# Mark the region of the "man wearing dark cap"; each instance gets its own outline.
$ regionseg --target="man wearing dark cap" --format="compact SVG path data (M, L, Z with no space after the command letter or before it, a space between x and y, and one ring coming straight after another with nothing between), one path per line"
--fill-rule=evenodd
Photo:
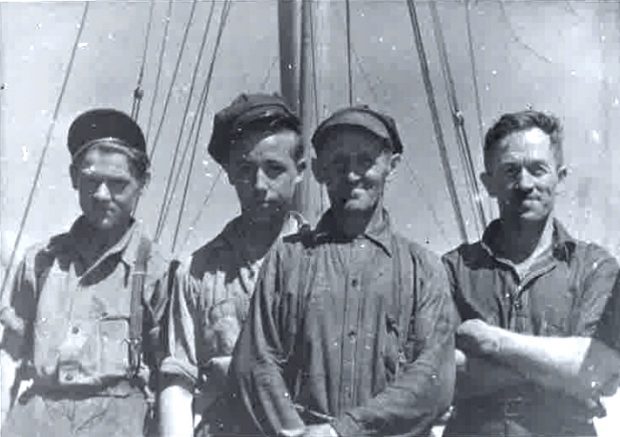
M78 193L82 213L68 232L53 237L46 242L28 250L16 273L10 303L0 314L5 330L2 347L18 369L18 380L32 379L31 385L17 397L3 427L3 435L14 436L73 435L96 436L134 436L146 434L145 421L152 413L153 394L150 385L157 359L158 323L166 303L162 283L168 264L139 228L132 215L133 208L149 177L149 162L146 154L144 137L139 127L127 114L111 109L94 109L79 115L69 128L68 147L72 158L70 173L73 186Z
M194 252L188 262L178 270L173 286L168 325L168 355L161 366L165 384L160 403L161 433L166 436L190 436L203 417L201 432L207 434L212 432L215 425L210 419L218 416L213 405L220 405L231 354L247 312L259 269L265 255L279 236L296 232L303 223L300 215L291 211L295 187L301 181L305 165L299 131L299 121L280 97L266 94L243 94L215 115L209 153L226 171L230 184L235 188L242 213L230 222L216 238ZM192 417L192 404L195 390L194 410L197 418Z
M395 232L383 204L385 184L400 160L403 149L394 121L389 117L364 106L343 109L333 114L318 127L312 140L317 156L313 169L317 180L326 187L331 205L315 229L288 237L277 243L265 261L250 308L249 317L240 336L231 366L231 385L255 428L252 432L272 436L398 436L428 435L434 420L446 410L451 400L454 380L453 308L444 271L438 259L426 250Z

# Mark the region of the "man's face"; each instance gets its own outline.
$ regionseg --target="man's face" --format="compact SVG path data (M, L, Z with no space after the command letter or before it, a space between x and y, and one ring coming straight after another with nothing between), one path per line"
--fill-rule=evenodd
M132 171L130 158L122 152L103 147L93 147L87 151L76 165L71 167L71 174L74 187L78 190L80 205L84 215L90 224L98 230L111 230L120 228L128 225L131 219L132 211L140 193L143 183L136 177Z
M324 139L315 164L315 175L318 181L326 185L331 204L334 209L347 212L362 211L367 212L373 210L382 198L387 177L394 170L401 155L395 155L385 147L383 140L362 128L343 126L333 129L327 133Z
M531 128L526 130L515 132L502 139L490 161L490 170L482 175L482 180L491 196L496 198L499 204L500 214L503 218L524 221L538 221L545 220L553 210L558 185L564 178L567 170L557 161L548 135L538 128Z
M295 132L288 130L284 130L274 133L249 131L242 135L231 150L226 168L230 183L234 186L241 205L242 213L256 222L269 221L274 217L287 211L291 208L296 185L301 181L304 168L304 163L303 159L296 161L293 156L295 148L298 144L299 138Z

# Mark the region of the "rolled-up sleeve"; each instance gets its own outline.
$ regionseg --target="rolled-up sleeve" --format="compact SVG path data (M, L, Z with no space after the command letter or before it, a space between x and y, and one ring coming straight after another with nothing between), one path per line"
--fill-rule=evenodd
M417 268L414 295L414 303L405 350L411 352L406 354L407 360L393 383L387 386L383 391L363 405L349 410L335 420L332 424L340 436L374 435L379 436L407 436L428 435L435 419L449 407L453 394L455 377L454 342L455 312L450 294L445 272L440 262L431 255L425 253L413 255Z
M293 430L303 428L304 424L294 406L284 376L284 371L291 353L290 329L285 328L283 321L291 318L286 316L295 305L282 299L283 292L280 261L282 257L276 246L267 256L263 264L251 303L249 316L242 330L234 352L231 367L231 374L233 386L253 423L264 435L278 435L284 430Z
M165 341L166 355L161 365L160 373L168 375L182 377L190 386L195 386L198 380L197 340L196 336L200 326L199 318L202 313L200 309L200 286L199 281L192 277L184 264L176 269L169 281L169 305L166 317L166 324Z

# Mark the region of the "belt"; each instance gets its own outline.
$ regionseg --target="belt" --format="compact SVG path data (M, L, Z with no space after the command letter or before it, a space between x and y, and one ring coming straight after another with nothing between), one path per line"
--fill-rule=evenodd
M32 386L25 390L19 398L18 403L25 404L35 396L39 396L47 399L58 400L65 399L78 400L82 400L95 397L127 397L133 394L139 393L143 393L143 389L139 385L132 381L125 379L115 379L104 383L100 385L56 385L46 384L35 381Z

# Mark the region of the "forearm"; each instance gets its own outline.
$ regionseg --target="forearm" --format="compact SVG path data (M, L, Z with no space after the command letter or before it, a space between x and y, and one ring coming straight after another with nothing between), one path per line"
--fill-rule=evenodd
M488 351L491 358L517 371L529 379L542 385L567 392L582 399L589 399L610 381L614 379L620 369L620 356L596 340L584 337L569 337L565 338L551 337L539 337L520 334L498 328L498 347Z
M0 423L3 423L11 405L11 391L16 381L18 362L16 361L8 354L4 350L0 350L0 408L1 412L0 419Z
M190 437L194 435L192 405L193 396L188 387L181 384L177 381L171 380L165 386L160 394L159 401L160 436L165 437Z

